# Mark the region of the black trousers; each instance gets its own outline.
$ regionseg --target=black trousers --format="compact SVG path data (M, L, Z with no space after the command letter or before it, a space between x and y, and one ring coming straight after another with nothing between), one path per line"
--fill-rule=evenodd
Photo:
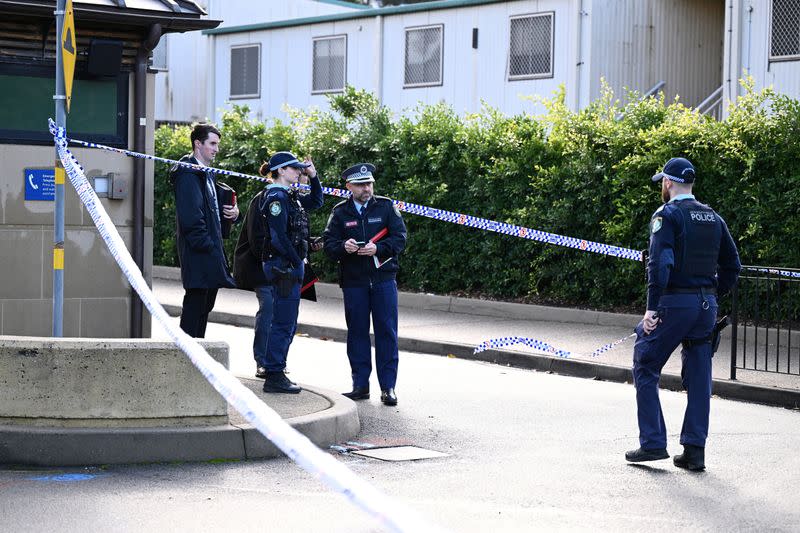
M183 307L180 322L181 329L190 336L196 338L204 338L209 314L213 309L218 289L198 288L192 289L185 289L185 295L183 301Z

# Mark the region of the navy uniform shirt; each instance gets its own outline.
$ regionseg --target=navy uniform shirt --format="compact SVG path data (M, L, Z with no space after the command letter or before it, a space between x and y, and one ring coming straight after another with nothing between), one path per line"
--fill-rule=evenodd
M395 278L399 269L398 256L405 248L407 232L399 210L395 207L391 199L381 196L373 196L367 203L363 214L357 210L355 202L352 198L341 202L334 207L328 221L324 234L324 250L329 257L339 263L340 287L370 286L370 284ZM362 243L373 239L377 249L375 256L363 256L356 253L348 254L344 248L344 242L351 238Z
M737 249L724 220L710 208L700 203L690 193L677 196L654 212L650 225L650 237L649 256L647 268L648 278L647 311L657 310L659 299L665 289L716 288L720 296L729 292L736 280L741 267Z
M296 199L288 187L276 184L272 184L267 187L266 197L263 208L263 213L266 218L270 236L270 244L273 255L277 255L285 259L292 268L298 268L305 258L300 256L292 243L290 236L289 220L294 211L302 206L308 209L315 209L322 205L322 191L319 179L315 177L310 179L311 192Z

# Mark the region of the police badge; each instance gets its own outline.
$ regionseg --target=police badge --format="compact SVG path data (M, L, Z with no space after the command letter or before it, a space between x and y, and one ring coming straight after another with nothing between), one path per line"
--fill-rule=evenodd
M270 203L269 210L271 215L274 216L278 216L281 212L281 206L279 201L272 201L274 202Z
M662 225L662 217L656 217L652 220L651 225L651 233L654 233L653 234L657 232L661 229Z

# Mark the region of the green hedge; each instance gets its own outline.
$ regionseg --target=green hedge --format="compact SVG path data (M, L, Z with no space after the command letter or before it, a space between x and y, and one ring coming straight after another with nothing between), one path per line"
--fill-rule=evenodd
M627 95L627 102L620 103L609 90L587 108L576 113L566 109L563 91L543 102L547 111L543 116L521 115L508 117L488 107L478 114L461 117L446 105L419 106L411 115L396 119L368 93L350 88L344 94L330 97L331 112L293 110L288 122L259 123L247 120L248 108L235 107L223 116L221 149L216 163L223 168L252 174L273 151L288 150L313 157L325 185L340 186L339 173L355 162L368 161L377 165L376 193L416 203L566 235L636 249L646 248L650 215L660 204L659 188L648 179L672 156L687 156L699 170L695 194L720 212L738 243L743 263L788 266L800 266L800 102L766 89L755 93L751 81L744 81L745 93L726 120L719 122L696 113L679 103ZM632 309L643 304L644 271L641 263L504 236L405 214L410 240L401 264L400 285L405 289L607 309ZM155 264L175 265L174 204L165 164L156 168ZM188 128L160 128L156 133L156 154L174 159L189 151ZM229 178L243 210L261 183ZM312 232L319 235L337 198L328 198L323 208L312 216ZM333 266L320 254L313 259L326 281L335 281ZM236 236L227 243L230 254Z

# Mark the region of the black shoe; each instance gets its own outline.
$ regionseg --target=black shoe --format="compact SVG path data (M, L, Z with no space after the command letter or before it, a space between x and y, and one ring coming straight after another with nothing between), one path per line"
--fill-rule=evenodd
M300 392L303 389L289 380L283 372L267 372L265 378L263 389L264 392L275 393L286 393L295 394Z
M258 366L255 375L255 377L261 379L265 379L267 374L267 369L261 366Z
M705 469L704 458L704 448L698 446L688 445L684 445L684 453L675 456L673 459L675 466L693 471L701 471Z
M388 406L393 406L397 405L397 397L393 388L388 388L390 389L383 390L381 394L381 402Z
M669 458L666 448L658 449L650 449L638 448L638 449L629 451L625 453L626 460L630 462L642 462L660 460Z
M342 395L355 401L369 399L370 395L369 388L367 387L353 387L353 390L350 392L342 393Z

